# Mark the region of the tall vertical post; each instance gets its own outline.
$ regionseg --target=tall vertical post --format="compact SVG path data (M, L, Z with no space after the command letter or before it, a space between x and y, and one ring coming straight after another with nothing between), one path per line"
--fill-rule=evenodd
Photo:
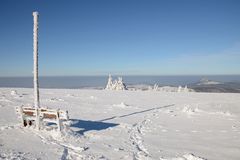
M38 108L40 107L39 98L39 91L38 74L38 19L39 15L38 12L33 12L33 61L34 59L33 68L33 72L34 76L33 80L34 86L34 106L36 109L36 126L38 130L40 126L39 123L39 113Z

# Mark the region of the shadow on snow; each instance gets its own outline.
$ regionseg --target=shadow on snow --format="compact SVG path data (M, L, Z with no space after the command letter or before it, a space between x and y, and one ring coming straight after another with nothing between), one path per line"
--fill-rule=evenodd
M144 110L131 113L119 116L115 116L108 118L97 121L84 120L76 119L69 119L71 120L71 124L70 127L73 127L78 129L80 130L76 131L78 133L82 135L84 135L85 132L89 131L94 130L98 131L110 128L110 127L114 127L120 124L104 122L105 121L111 120L117 118L121 118L131 116L136 114L140 114L146 112L153 111L151 110L156 110L164 108L166 108L174 106L174 104L170 104L172 105L160 106L162 107L156 107L149 109Z
M174 106L174 104L170 104L172 105L160 106L162 107L156 107L149 109L144 110L131 113L119 116L115 116L108 118L100 120L99 121L101 122L114 119L117 118L121 118L131 116L136 114L140 114L146 112L153 111L151 110L156 110L164 108L166 108Z
M75 131L78 133L83 135L85 132L93 130L99 131L102 130L119 125L120 124L113 123L109 123L97 121L84 120L74 119L69 119L71 120L71 124L70 127L72 127L80 129L79 131Z

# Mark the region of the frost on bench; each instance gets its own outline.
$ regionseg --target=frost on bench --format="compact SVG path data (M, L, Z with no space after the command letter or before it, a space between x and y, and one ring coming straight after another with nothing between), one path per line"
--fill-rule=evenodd
M69 120L68 111L66 111L58 109L39 108L36 108L28 107L21 106L16 108L16 112L21 120L22 125L25 127L34 125L37 121L37 111L39 115L39 121L41 125L45 124L43 122L51 123L55 123L57 126L59 131L61 131L63 127L64 122L68 121Z

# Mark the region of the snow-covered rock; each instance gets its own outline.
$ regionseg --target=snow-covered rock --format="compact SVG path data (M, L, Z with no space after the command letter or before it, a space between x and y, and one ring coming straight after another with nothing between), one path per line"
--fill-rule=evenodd
M16 90L12 90L10 94L14 96L18 95L17 91Z

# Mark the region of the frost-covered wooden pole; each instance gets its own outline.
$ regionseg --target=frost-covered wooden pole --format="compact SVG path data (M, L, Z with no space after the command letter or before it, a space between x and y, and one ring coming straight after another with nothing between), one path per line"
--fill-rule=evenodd
M38 74L38 16L39 16L38 12L33 12L33 19L34 23L33 32L33 51L34 67L33 65L34 72L33 70L34 78L33 80L34 84L34 106L37 108L39 108L39 91Z
M38 16L39 16L38 12L33 12L33 61L34 59L33 69L34 79L33 77L34 89L34 106L36 109L36 126L38 130L39 128L39 117L38 108L40 107L39 98L39 91L38 74Z

